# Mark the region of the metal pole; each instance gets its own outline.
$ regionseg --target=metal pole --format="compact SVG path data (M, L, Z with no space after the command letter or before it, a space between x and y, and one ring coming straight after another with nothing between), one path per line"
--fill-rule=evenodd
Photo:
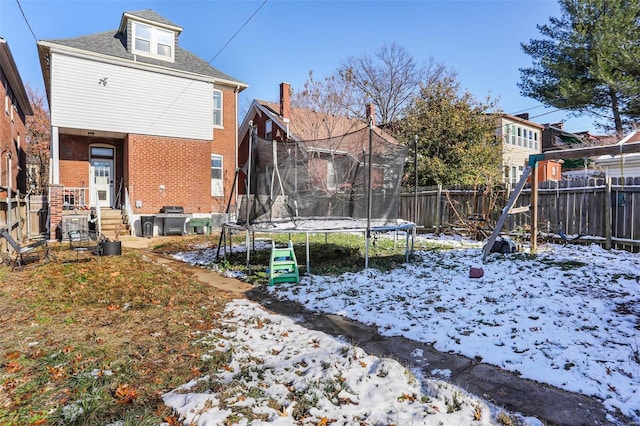
M417 162L418 152L417 147L418 139L418 135L415 135L414 138L414 191L414 216L413 220L414 224L417 224L417 220L418 192L418 175Z
M539 171L538 162L536 161L533 168L533 175L531 187L531 206L532 210L531 237L530 245L532 254L535 254L537 251L538 221L538 181Z
M606 177L605 196L605 200L604 198L605 206L604 211L605 215L604 219L605 233L605 247L608 251L612 246L612 213L611 209L612 205L611 200L611 177Z
M373 121L372 117L369 117L369 142L368 165L368 187L367 194L368 192L367 213L367 227L366 231L365 252L365 269L368 269L369 261L369 246L371 234L371 220L372 198L372 143L373 125Z
M250 204L251 182L251 169L253 138L254 130L252 120L249 123L249 130L250 128L249 137L248 155L247 166L247 179L246 202L246 220L245 224L246 230L246 268L250 271L250 233L249 229L250 213Z

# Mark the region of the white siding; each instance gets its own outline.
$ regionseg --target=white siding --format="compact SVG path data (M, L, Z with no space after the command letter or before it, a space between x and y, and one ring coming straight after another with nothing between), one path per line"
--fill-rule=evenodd
M209 83L74 57L58 53L52 56L52 68L51 85L52 89L51 116L52 126L197 139L211 140L213 124L213 85ZM99 82L106 77L106 86Z
M596 161L596 165L602 168L606 171L606 175L612 177L640 177L640 154L624 154L622 169L620 162L620 157L618 156L612 158L609 156L601 156Z

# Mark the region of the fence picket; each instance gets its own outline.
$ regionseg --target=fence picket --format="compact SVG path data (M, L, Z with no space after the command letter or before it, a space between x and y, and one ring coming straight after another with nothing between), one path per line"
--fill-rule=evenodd
M611 193L608 195L605 180L601 178L589 178L565 180L557 182L541 182L539 189L538 215L539 219L538 227L541 232L558 235L560 231L569 236L580 235L584 237L590 237L595 241L606 240L607 234L606 196L610 197L611 205L611 236L614 246L640 248L640 177L611 178ZM496 221L509 196L509 190L497 189L493 195L485 194L477 189L449 188L442 188L441 223L443 227L452 227L460 223L457 214L465 219L472 214L481 214L491 222ZM436 225L436 190L426 189L418 192L418 226L431 232ZM511 216L505 225L505 233L530 229L530 211ZM406 220L413 220L413 202L414 192L400 194L399 217ZM523 189L516 207L529 205L531 198L531 189ZM491 210L487 208L492 197L498 200Z

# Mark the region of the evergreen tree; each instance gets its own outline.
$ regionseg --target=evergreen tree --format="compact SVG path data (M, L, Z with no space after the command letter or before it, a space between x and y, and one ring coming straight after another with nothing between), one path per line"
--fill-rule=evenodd
M606 129L613 129L620 136L640 120L640 2L636 0L559 0L562 10L561 18L550 17L547 25L538 25L539 32L546 38L522 44L522 50L533 58L533 67L521 69L521 93L550 106L571 111L577 114L586 113L605 119L607 123L600 126Z

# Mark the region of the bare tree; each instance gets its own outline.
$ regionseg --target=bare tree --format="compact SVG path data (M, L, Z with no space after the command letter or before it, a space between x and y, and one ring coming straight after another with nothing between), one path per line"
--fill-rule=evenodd
M349 106L355 102L353 85L347 84L334 74L319 80L315 79L312 69L301 90L294 90L291 98L294 108L291 113L300 137L304 139L319 139L344 134L357 129L357 126L363 124L353 119ZM361 115L365 115L363 110Z
M428 63L420 64L400 45L393 43L389 45L383 45L373 56L366 54L359 57L349 57L340 66L337 73L344 85L350 87L351 92L350 103L344 107L357 116L364 115L365 105L372 102L376 108L376 123L384 124L392 122L402 117L405 109L415 95L419 93L420 85L427 86L440 79L446 71L446 67L430 58Z
M328 115L324 126L335 127L335 121L328 117L345 117L365 119L367 103L375 105L376 123L381 124L391 123L403 117L405 108L411 103L413 97L419 94L421 86L430 86L448 75L448 68L431 58L424 64L417 63L406 50L395 43L388 46L382 46L373 56L366 54L360 57L348 57L332 75L319 80L314 77L313 71L309 71L309 77L300 90L295 90L291 101L296 108L301 108ZM334 135L337 129L331 128L329 133Z
M50 119L45 100L43 95L27 84L26 89L34 114L26 119L27 139L26 149L27 161L27 173L28 185L35 193L40 194L44 193L48 187L49 166L50 126Z

